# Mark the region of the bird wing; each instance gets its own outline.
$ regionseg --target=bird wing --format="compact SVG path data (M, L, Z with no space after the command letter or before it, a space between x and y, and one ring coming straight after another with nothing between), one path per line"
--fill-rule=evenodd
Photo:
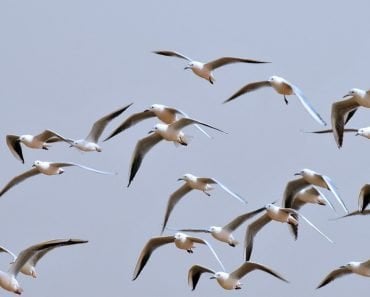
M244 86L235 93L233 95L223 102L224 103L226 103L246 93L254 91L263 87L270 87L271 85L269 81L258 81L260 82L256 82L250 83Z
M302 218L314 229L330 242L333 243L333 241L326 235L321 231L310 221L304 216L299 212L294 209L290 208L280 208L280 210L285 212L288 213L297 215Z
M234 231L242 224L247 220L253 217L257 214L265 210L265 207L263 207L241 215L233 219L233 220L223 227L223 229L225 229L231 232Z
M198 178L198 180L204 183L213 184L217 184L224 190L238 200L243 203L247 203L240 195L232 191L222 183L216 179L212 178L207 178L202 177Z
M140 167L141 164L144 157L149 150L163 139L159 134L155 133L152 134L139 140L136 145L133 153L132 158L130 169L130 173L128 185L127 187L129 187L137 172Z
M190 61L191 61L193 60L188 57L184 55L174 51L153 51L153 53L165 56L176 57Z
M11 188L16 185L28 178L32 176L36 175L40 173L38 169L37 168L33 168L15 177L8 182L1 191L0 193L0 197Z
M283 194L283 198L282 203L283 207L287 208L291 208L293 204L294 200L294 198L299 191L311 184L307 182L302 178L297 178L299 179L292 180L287 183Z
M19 136L15 135L7 135L6 138L6 142L9 149L15 158L23 162L24 164L24 159L22 151L21 144L19 140Z
M360 212L363 212L366 208L370 202L370 184L366 184L361 188L358 201L358 208Z
M207 127L218 131L223 133L227 133L217 128L207 124L190 118L184 117L180 119L169 125L172 128L176 130L179 130L189 125L194 124L199 124Z
M192 188L187 184L189 183L184 183L180 188L170 195L167 205L163 223L162 230L162 234L164 230L168 221L170 215L172 211L175 206L180 200L182 197L192 190Z
M35 267L40 259L46 254L52 250L58 247L79 244L87 243L88 242L87 240L75 239L69 239L67 240L56 240L61 244L46 248L41 250L35 253L28 261L28 263L29 261L31 266ZM53 241L48 241L51 242Z
M174 236L162 236L158 237L154 237L149 240L144 247L141 252L137 261L133 275L133 279L131 280L135 280L139 275L148 261L153 251L157 248L161 246L169 243L174 242Z
M0 253L3 252L4 252L12 256L13 257L13 261L15 261L17 257L14 253L4 247L0 246Z
M172 108L169 107L168 109L173 112L175 112L180 114L185 117L189 118L189 116L184 112L178 109ZM205 135L210 138L212 138L212 136L211 136L202 128L197 124L194 124L195 127Z
M153 111L149 110L145 110L145 111L133 114L130 116L120 125L106 138L103 140L106 141L127 129L135 125L141 121L152 117L155 117L155 113Z
M359 106L359 105L353 97L351 98L337 102L332 104L331 115L331 122L333 130L334 137L338 147L339 148L343 145L343 131L345 125L353 115Z
M264 265L258 263L252 262L246 261L248 262L244 262L241 266L231 273L230 272L230 277L234 279L240 279L250 272L254 270L260 270L270 274L283 281L288 282L285 278L280 275L280 274Z
M97 143L103 131L110 121L114 119L114 118L118 116L132 105L134 103L132 103L115 111L101 118L94 123L87 137L86 138L87 141L91 141L92 142Z
M208 273L215 274L215 271L212 270L206 267L198 265L194 265L189 269L188 276L188 283L192 290L195 290L196 287L201 275L204 273Z
M342 207L345 211L347 213L349 212L346 206L345 206L344 202L340 197L336 190L336 187L332 181L328 176L322 175L317 175L321 177L327 186L328 188L333 194L334 195L338 202Z
M256 63L254 64L261 63L268 63L270 62L261 61L250 59L239 58L233 57L221 57L221 58L211 61L205 64L204 67L208 68L209 70L213 70L220 67L229 64L242 62L240 63Z
M25 265L26 262L38 252L42 250L54 247L66 245L69 245L71 239L58 239L56 240L52 240L43 242L29 247L20 252L16 260L10 267L8 271L9 274L14 276L15 277L16 277L21 268Z
M36 139L43 142L47 142L50 138L51 140L52 138L53 142L60 141L65 141L69 142L66 140L72 141L74 140L67 139L59 134L51 130L44 130L43 132L35 136Z
M313 118L320 124L324 126L327 124L313 107L307 98L300 89L296 86L292 84L290 84L292 88L295 95L297 96L301 103L311 116Z
M341 267L339 268L334 270L327 275L324 279L318 286L317 289L322 287L326 285L337 278L352 273L352 271L345 267Z
M265 213L255 221L249 225L246 231L245 242L245 261L249 261L252 252L254 240L255 235L268 223L272 220L271 219L268 215L269 214Z
M75 166L84 169L94 172L102 174L113 175L117 174L116 173L103 171L98 170L87 166L72 162L54 162L50 163L50 166L55 167L66 167Z
M336 218L333 220L338 219L339 219L352 216L361 215L368 215L370 214L370 210L365 210L361 212L362 211L357 210L355 211L354 211L338 218Z
M184 232L188 232L201 233L212 233L208 230L206 229L178 229L174 231ZM168 229L167 227L166 229Z

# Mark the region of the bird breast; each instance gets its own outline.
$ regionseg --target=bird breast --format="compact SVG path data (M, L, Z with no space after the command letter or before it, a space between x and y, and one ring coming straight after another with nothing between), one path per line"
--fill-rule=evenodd
M267 213L271 219L276 221L283 222L287 222L290 214L279 210L280 209L269 209L268 208Z
M219 230L218 228L213 232L210 234L216 239L220 240L220 241L228 243L234 240L234 239L231 233L221 228Z
M18 282L15 278L14 276L10 275L7 273L1 271L0 274L0 285L2 288L11 292L16 292L18 293L22 291L22 290Z
M235 288L239 283L239 281L237 280L235 280L229 277L229 275L225 273L222 274L222 275L217 278L217 280L221 287L227 290L231 290L235 289Z
M176 239L175 238L174 242L177 248L187 250L192 249L194 247L194 243L189 239L185 237L186 238Z
M158 118L163 122L167 124L170 124L176 121L176 114L175 114L171 112L166 109L163 109L159 110L153 110L153 111Z
M275 80L270 82L272 86L279 94L286 95L291 95L293 94L293 90L291 86L283 81L277 80L279 81Z

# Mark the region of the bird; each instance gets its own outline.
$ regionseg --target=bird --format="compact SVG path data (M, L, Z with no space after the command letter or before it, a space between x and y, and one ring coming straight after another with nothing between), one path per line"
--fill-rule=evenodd
M90 152L94 151L101 152L102 148L98 145L98 141L105 128L109 123L112 120L118 116L130 107L133 103L127 105L101 118L96 121L93 125L87 137L83 139L79 139L75 140L63 137L64 141L70 144L70 146L78 149L85 152Z
M291 188L294 193L294 189L296 189L303 186L304 185L309 185L309 184L324 188L332 192L338 202L342 207L345 211L348 214L348 210L343 200L342 200L337 192L336 187L331 179L327 176L314 171L310 169L302 169L301 171L294 174L294 175L299 176L301 176L301 178L297 179L291 184Z
M194 74L198 75L198 76L207 80L212 84L214 83L215 79L213 72L213 70L225 65L239 62L246 63L252 63L256 64L265 63L270 63L270 62L248 59L232 57L222 57L218 59L205 63L194 60L184 55L174 51L154 51L153 53L164 56L175 57L187 60L189 63L183 70L191 69Z
M57 240L46 241L49 243L55 242L60 244L54 245L48 248L46 248L36 252L32 257L28 259L25 264L21 267L20 272L26 275L31 276L34 278L38 277L37 276L35 267L40 259L46 254L52 250L58 247L70 245L86 243L88 242L87 240L73 239L55 239ZM8 249L2 246L0 246L0 253L3 252L7 253L12 256L13 260L11 264L15 262L17 259L17 255L16 255Z
M209 228L199 229L180 229L176 231L184 232L207 233L211 234L215 239L226 243L232 247L234 247L239 243L234 237L232 233L238 228L246 221L266 209L263 207L250 212L248 212L238 216L224 226L223 227L219 226L210 226Z
M286 96L295 94L299 100L306 110L315 121L324 126L327 124L318 113L312 106L309 101L300 89L296 86L281 77L273 75L268 80L250 83L246 85L239 90L226 100L222 103L227 103L244 94L249 92L254 91L263 87L272 87L275 91L284 96L284 100L287 105L288 101Z
M135 125L141 121L149 118L156 117L166 124L171 124L177 120L177 115L182 115L180 116L189 117L186 113L176 108L160 104L153 104L147 109L142 112L135 113L130 116L111 133L108 137L103 140L106 141L112 138L118 134ZM211 136L198 125L196 123L194 126L211 139Z
M188 276L188 282L193 291L196 287L201 275L204 273L210 273L214 275L210 279L216 279L219 284L223 289L228 290L236 290L241 289L242 284L239 280L247 274L255 270L260 270L265 272L285 282L289 282L286 279L276 272L268 267L264 265L254 262L247 261L242 264L237 269L230 273L225 272L225 270L216 272L216 271L200 265L194 265L189 269Z
M318 228L299 212L291 208L286 208L280 207L270 203L265 206L266 212L256 220L247 227L245 239L245 261L249 261L251 256L252 251L254 242L254 238L259 231L267 224L272 221L277 221L283 223L287 223L293 227L293 234L296 240L297 239L298 233L298 218L300 217L304 219L307 223L324 237L330 242L333 243L333 241L322 232Z
M215 257L219 264L223 267L223 265L216 253L212 247L207 241L197 237L191 237L184 233L180 232L176 232L174 235L168 236L160 236L151 238L145 245L142 250L137 261L134 271L132 280L136 280L142 271L149 259L154 250L161 246L166 245L164 244L174 243L176 247L180 249L185 250L190 254L192 254L195 243L207 245L210 250Z
M151 148L162 140L172 141L176 144L180 144L185 146L188 144L188 140L184 132L180 130L188 125L195 124L199 124L218 131L223 133L227 133L214 127L196 120L184 117L170 124L161 123L157 123L154 127L149 133L150 135L139 140L136 145L132 156L131 167L130 165L129 181L127 187L129 187L141 165L143 159L146 154Z
M44 130L43 132L37 135L31 135L27 134L18 136L19 135L6 135L6 142L9 149L16 159L20 160L23 164L25 161L23 155L21 143L30 148L37 149L41 149L48 150L50 143L59 141L63 141L63 138L55 132L48 130Z
M331 282L337 278L347 275L352 273L368 277L370 277L370 260L368 260L364 262L358 262L352 261L330 272L320 283L317 288L318 289L326 285Z
M370 214L370 210L366 210L366 209L370 202L370 184L364 184L360 190L358 201L358 210L351 212L339 218L341 218L357 215L365 215Z
M20 295L23 291L23 290L16 278L18 274L25 265L30 261L32 262L32 258L39 253L45 251L43 250L61 246L74 244L79 243L88 242L79 240L78 239L76 243L74 239L62 239L58 240L53 240L40 243L29 247L20 252L16 260L11 265L7 272L0 271L0 286L6 290Z
M167 205L161 232L163 233L170 215L173 209L183 196L184 196L189 192L194 189L199 190L206 194L208 196L212 195L208 191L213 189L212 184L217 184L224 190L232 196L241 202L246 204L246 201L239 195L235 193L228 188L222 183L216 179L207 177L198 177L188 173L178 179L178 181L186 181L180 188L170 195Z
M116 173L107 172L98 170L79 164L71 162L51 162L36 160L32 166L33 168L20 174L20 175L16 176L9 181L0 192L0 197L13 187L28 178L36 175L41 173L47 175L58 175L64 173L64 169L61 167L67 167L74 166L91 171L102 174L109 174L113 175Z

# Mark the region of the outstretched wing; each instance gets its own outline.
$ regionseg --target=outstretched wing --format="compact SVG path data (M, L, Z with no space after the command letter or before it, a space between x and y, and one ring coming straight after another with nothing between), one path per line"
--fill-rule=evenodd
M271 62L260 61L251 59L247 59L234 57L221 57L221 58L211 61L205 64L204 66L210 70L213 70L220 67L228 64L237 63L252 63L256 64L263 63L269 63Z
M9 149L15 158L23 162L24 164L24 159L22 151L21 144L19 140L19 136L15 135L7 135L6 138L6 142Z
M195 290L196 287L201 275L204 273L209 273L213 274L216 272L206 267L198 265L194 265L189 269L188 276L188 283L192 290Z
M217 128L202 122L189 118L184 117L169 125L172 128L176 130L179 130L189 125L194 124L199 124L204 126L218 131L223 133L227 133Z
M38 169L37 168L33 168L15 177L8 182L1 191L0 193L0 197L5 193L11 188L16 185L28 178L32 176L36 175L40 173Z
M345 275L350 274L353 272L347 268L343 266L330 272L318 286L317 289L322 287L326 285L337 278L341 277Z
M233 95L223 102L224 103L226 103L246 93L254 91L263 87L270 87L271 85L269 81L260 81L258 82L250 83L244 86L235 93Z
M153 51L153 53L165 56L174 57L176 57L190 61L191 61L193 60L188 57L184 55L174 51Z
M117 174L116 173L103 171L92 168L87 166L72 162L53 162L49 164L51 165L49 166L60 167L67 167L74 166L90 171L102 174L113 175Z
M247 220L253 217L264 210L265 210L265 207L263 207L252 211L238 216L222 228L231 232L234 231L242 224Z

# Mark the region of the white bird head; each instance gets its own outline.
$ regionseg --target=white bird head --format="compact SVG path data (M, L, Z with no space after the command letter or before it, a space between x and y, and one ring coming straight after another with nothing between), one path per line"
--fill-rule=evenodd
M178 181L189 181L194 180L197 178L193 175L188 173L186 175L185 173L182 177L178 178Z
M176 232L174 236L175 240L182 240L186 238L188 236L185 234L180 232Z
M194 62L192 61L188 63L188 65L183 69L185 70L192 69L194 66Z
M158 133L166 130L168 126L168 125L160 123L158 123L147 133L149 134L155 132L153 133Z
M366 92L362 90L357 88L352 88L347 94L343 96L343 98L350 97L362 97L365 93Z
M42 161L36 160L35 162L34 160L32 167L37 167L41 165L42 163Z
M355 133L356 137L358 135L367 137L370 136L370 127L365 127L367 128L363 128L357 129L359 130Z
M164 105L158 104L154 104L150 106L149 110L154 111L158 111L163 109L164 107Z
M216 226L210 226L208 230L208 231L212 233L218 232L223 228Z
M228 277L228 273L224 272L217 272L212 276L211 275L210 279L227 279Z
M294 174L295 175L299 176L312 175L316 173L312 170L305 168Z

